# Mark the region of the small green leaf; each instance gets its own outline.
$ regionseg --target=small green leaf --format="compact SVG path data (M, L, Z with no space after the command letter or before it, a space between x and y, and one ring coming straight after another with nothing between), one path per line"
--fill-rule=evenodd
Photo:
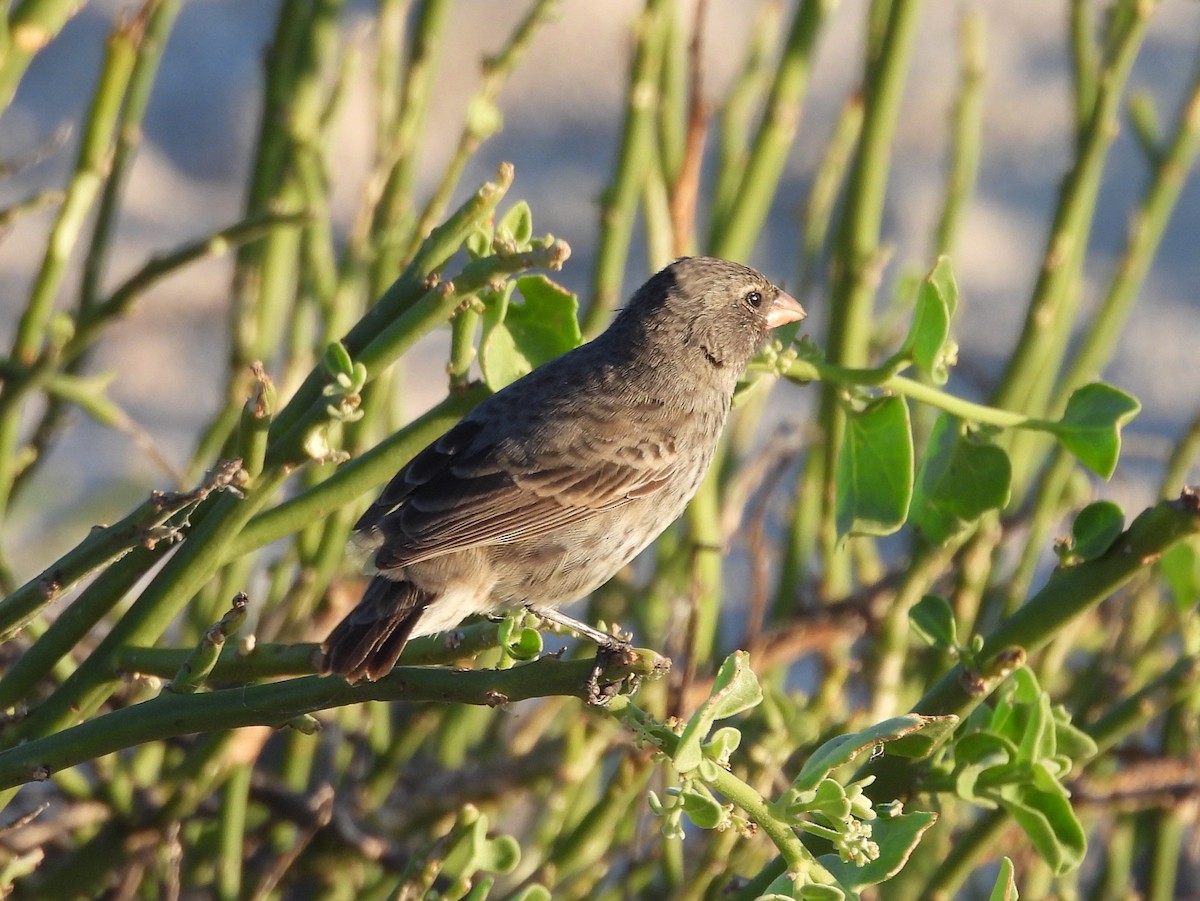
M711 739L702 745L702 750L707 758L723 766L727 766L731 755L739 746L742 738L740 730L726 725L712 733Z
M887 745L887 751L889 755L915 759L923 759L936 751L955 730L960 722L956 715L942 715L940 716L926 716L921 729L896 738Z
M524 201L519 201L510 208L496 225L495 230L497 236L502 239L506 238L512 240L519 249L526 249L532 237L533 231L532 216L528 203Z
M510 302L510 288L489 298L482 320L482 335L478 360L486 382L494 392L546 362L579 345L582 339L577 319L578 302L575 296L543 275L528 275L515 280L515 286L525 302L519 304Z
M1092 737L1078 728L1071 722L1069 712L1061 705L1055 705L1052 709L1055 737L1056 753L1065 756L1072 761L1084 761L1096 756L1100 751Z
M1159 561L1159 569L1171 593L1176 609L1181 613L1188 613L1200 599L1200 555L1194 542L1182 541L1165 551Z
M679 795L683 811L698 829L715 829L727 819L727 811L702 784L693 782L690 786L681 790Z
M485 140L500 131L503 125L503 117L499 109L494 102L484 97L476 96L468 104L466 114L466 126L476 140Z
M354 367L350 355L344 346L339 342L332 342L326 346L322 356L322 364L328 374L334 378L340 375L352 376Z
M947 256L940 256L935 266L922 283L919 290L912 324L904 346L911 355L915 364L937 384L945 384L948 378L948 367L955 362L957 347L949 338L949 330L957 305L957 288Z
M835 855L822 856L819 860L834 876L840 884L851 891L856 892L866 887L879 884L893 877L905 866L926 831L937 822L938 816L935 812L918 811L890 817L881 817L873 821L871 838L878 847L879 854L877 858L860 867L850 862L844 862Z
M515 869L520 859L520 846L512 836L502 835L490 840L487 836L488 818L479 813L477 818L468 823L461 823L462 831L444 859L443 868L444 872L468 877L477 872L507 873Z
M1055 435L1059 442L1083 464L1103 478L1109 479L1116 468L1121 446L1121 427L1141 411L1140 403L1133 397L1105 383L1097 382L1079 388L1069 398L1064 416L1059 422L1047 424L1046 429Z
M957 645L956 630L953 612L948 601L939 595L927 594L908 611L911 625L926 642L939 649L951 649Z
M536 629L525 627L515 632L505 643L505 648L509 656L518 661L528 661L536 659L543 651L543 641L541 633Z
M801 887L796 898L800 901L846 901L846 893L838 887L827 885L810 883Z
M1020 901L1015 881L1015 869L1010 858L1004 857L1001 861L1000 867L994 887L989 897L989 901Z
M964 425L959 418L944 412L935 423L916 479L911 516L913 523L931 543L941 544L989 510L1006 507L1011 494L1011 465L1004 450L975 434L964 434Z
M1106 552L1124 529L1124 513L1118 505L1110 501L1098 501L1085 507L1077 514L1072 527L1072 534L1074 541L1073 552L1084 560L1094 559Z
M913 472L913 446L908 407L902 397L892 396L877 399L860 412L847 416L843 443L837 461L836 483L837 487L836 519L838 535L887 535L899 529L905 521L912 496Z
M943 717L927 717L917 714L907 714L885 720L864 730L835 737L824 743L814 751L792 783L793 788L800 791L815 790L822 780L835 769L851 761L863 751L885 742L890 742L919 731L942 721Z
M1065 790L1048 792L1029 784L1012 783L1003 787L998 799L1003 807L1014 819L1029 838L1035 849L1056 875L1063 875L1077 868L1086 854L1086 835L1068 800Z
M690 718L681 735L672 759L677 771L684 774L696 769L704 758L702 743L717 720L730 717L758 705L763 699L762 689L749 664L749 654L738 650L723 662L714 681L714 688L709 698Z
M490 225L480 224L466 238L464 245L469 257L474 260L481 259L491 254L493 234Z

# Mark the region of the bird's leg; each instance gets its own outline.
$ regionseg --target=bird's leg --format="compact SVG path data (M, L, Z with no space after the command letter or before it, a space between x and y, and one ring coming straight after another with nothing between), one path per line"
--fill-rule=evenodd
M599 676L612 665L631 662L636 659L629 640L600 631L555 609L533 605L526 605L529 611L547 621L563 627L594 642L597 646L597 653L587 683L587 702L595 706L605 706L616 694L620 683L608 683L601 687Z

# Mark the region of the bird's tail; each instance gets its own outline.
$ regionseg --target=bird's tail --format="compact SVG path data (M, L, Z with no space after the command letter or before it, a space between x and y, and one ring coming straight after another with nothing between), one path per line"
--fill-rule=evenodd
M330 634L322 644L320 670L323 675L332 673L342 676L352 683L364 678L373 682L391 671L418 621L433 598L408 581L396 581L377 575L370 582L361 601Z

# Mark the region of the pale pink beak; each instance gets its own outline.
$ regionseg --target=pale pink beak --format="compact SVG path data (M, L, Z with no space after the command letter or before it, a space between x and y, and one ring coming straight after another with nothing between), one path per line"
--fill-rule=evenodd
M769 327L773 329L788 323L803 320L808 315L798 301L786 292L779 290L766 312L766 320Z

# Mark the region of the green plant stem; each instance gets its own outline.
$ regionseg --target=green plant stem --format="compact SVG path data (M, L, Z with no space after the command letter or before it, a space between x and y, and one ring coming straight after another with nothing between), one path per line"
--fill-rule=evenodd
M1150 183L1138 208L1131 217L1131 226L1117 270L1083 340L1056 388L1050 410L1052 414L1063 408L1071 392L1099 375L1110 359L1126 327L1130 313L1142 291L1149 268L1156 256L1164 232L1171 219L1186 179L1200 149L1200 56L1198 54L1184 105L1177 122L1176 130L1159 155Z
M185 735L258 725L281 728L296 717L321 710L369 701L428 701L493 706L530 698L560 695L583 698L592 661L562 661L555 657L547 657L505 670L456 670L428 667L399 667L383 679L351 686L337 677L308 676L261 685L185 695L165 693L142 703L116 710L0 753L0 788L44 779L56 771L135 745ZM647 651L633 665L612 667L605 674L605 679L653 675L658 657Z
M411 32L394 126L381 136L386 164L386 178L372 226L372 244L376 251L369 283L371 296L378 296L404 262L403 257L413 238L413 192L422 137L426 132L436 68L436 58L448 20L451 4L446 0L423 0L417 9Z
M987 665L1017 648L1027 657L1044 647L1067 623L1104 600L1157 560L1163 552L1182 539L1200 534L1200 514L1194 496L1186 496L1177 501L1161 502L1141 513L1105 554L1070 568L1055 571L1039 592L989 634L976 658ZM927 715L955 714L964 719L982 700L983 694L972 694L967 688L968 672L961 662L945 675L914 705L914 711ZM871 768L879 778L869 791L874 798L900 797L913 786L912 764L890 756L875 763Z
M31 365L42 350L53 313L53 305L66 274L70 257L103 186L107 175L108 156L118 124L120 111L134 66L143 25L139 18L117 27L110 38L73 173L46 244L46 249L28 301L19 319L9 358L17 364ZM0 390L0 516L8 510L15 481L20 471L18 451L21 439L21 399L25 386L6 382ZM3 79L0 73L0 96L3 91ZM18 16L27 3L13 13Z
M222 791L219 821L220 849L217 863L216 896L220 901L237 901L241 894L241 882L249 790L252 771L250 765L233 769Z
M763 102L772 82L772 57L776 36L780 31L781 5L776 3L760 4L755 13L755 20L746 59L721 109L716 182L713 192L711 221L713 229L726 219L740 187L749 152L747 138L751 131L753 115Z
M1192 816L1179 810L1168 808L1151 813L1153 821L1149 836L1149 845L1152 850L1149 865L1148 887L1145 895L1146 901L1173 901L1179 897L1176 891L1176 886L1181 860L1185 853L1183 846L1191 832Z
M1189 171L1200 148L1200 62L1198 58L1187 98L1174 134L1158 158L1153 176L1138 210L1134 213L1125 249L1104 298L1074 356L1060 380L1048 409L1051 416L1062 412L1072 391L1099 375L1110 360L1139 295L1183 186L1183 173ZM1030 535L1017 568L1006 587L1007 609L1012 609L1025 597L1044 547L1057 520L1060 502L1074 467L1074 460L1063 448L1057 448L1039 480L1036 499L1030 521Z
M816 38L825 19L837 7L837 0L802 0L796 10L774 78L759 127L743 169L738 189L732 192L728 213L720 220L714 222L709 238L709 252L716 256L740 260L748 257L763 226L800 123L800 112L809 82L809 74Z
M1200 412L1199 410L1180 439L1176 444L1165 466L1159 496L1164 499L1176 495L1186 482L1190 470L1200 458Z
M1084 730L1097 744L1099 752L1095 760L1104 760L1104 754L1119 742L1167 711L1192 696L1200 682L1200 662L1194 657L1188 656L1178 660L1167 670L1136 692L1112 707L1094 721L1085 726Z
M115 143L101 194L81 277L74 339L78 338L78 323L86 317L90 307L98 299L104 268L112 249L112 241L128 175L141 142L143 120L163 50L179 10L179 0L156 0L145 4L139 16L143 33L135 48L136 56L115 131ZM62 426L69 403L58 397L52 397L31 432L32 461L19 474L13 488L13 498L25 486L47 457L49 447ZM83 369L86 360L80 355L64 367L67 373L75 373Z
M891 149L921 4L920 0L895 0L880 7L888 12L876 55L869 57L864 80L864 113L861 136L847 182L847 193L835 241L827 352L831 363L859 368L867 363L874 292L880 260L880 235ZM824 454L806 470L800 493L824 499L818 538L826 564L823 587L827 597L841 597L849 588L845 562L839 563L834 505L836 462L841 446L845 415L833 385L822 390L818 417L824 440Z
M15 730L19 736L45 735L63 729L75 720L90 716L115 689L117 682L115 663L117 650L124 645L147 644L157 639L183 607L218 569L224 550L244 525L275 493L289 474L284 468L267 471L242 500L227 494L208 502L214 507L194 529L187 540L73 674Z
M1043 415L1070 333L1079 296L1079 276L1090 232L1098 189L1108 149L1117 131L1117 116L1124 85L1143 38L1154 4L1135 0L1122 0L1121 5L1133 14L1123 19L1120 10L1114 10L1114 29L1121 23L1125 25L1114 37L1097 81L1096 99L1080 137L1076 164L1066 177L1047 244L1046 251L1018 342L990 400L995 406L1020 409L1034 416ZM1019 454L1013 459L1015 488L1024 483L1020 473L1028 471L1028 462Z
M64 611L59 614L40 637L8 668L0 682L0 709L14 706L29 697L38 681L51 672L89 632L95 625L109 613L148 571L172 550L168 542L160 542L152 549L137 547L101 572ZM11 728L3 736L2 745L15 740Z
M108 174L108 156L116 135L121 111L137 56L137 46L142 36L142 23L138 21L116 29L111 37L90 113L81 142L78 159L57 219L52 230L30 299L20 319L10 357L20 363L31 363L41 349L53 310L53 302L65 276L69 255L77 243L86 218L100 194Z
M561 0L536 0L520 21L502 48L484 61L482 83L468 106L467 118L455 152L440 181L420 215L410 243L413 247L429 233L441 219L468 163L475 155L482 143L498 131L502 123L500 112L495 107L496 101L538 30L554 18L561 6Z
M936 254L953 256L962 215L973 193L979 166L982 144L984 76L986 67L985 21L981 10L971 8L963 13L960 30L961 81L952 116L952 133L951 156L943 206L936 232Z
M921 544L915 552L902 581L885 613L876 643L873 677L870 681L873 695L869 718L873 721L880 721L896 714L905 700L902 694L905 685L904 666L909 657L908 650L910 639L909 610L926 594L937 579L944 573L958 546L952 538L945 546L936 547Z
M1026 428L1040 430L1051 430L1053 424L1023 414L965 400L933 386L895 374L889 366L876 369L853 369L816 361L799 360L791 362L783 374L787 378L801 384L816 380L831 384L876 386L885 391L925 403L972 422L1004 428Z
M803 246L797 278L798 288L796 296L802 299L809 296L818 280L818 262L825 247L838 196L844 183L847 169L860 136L863 118L863 102L860 94L854 93L845 100L813 181L805 209Z
M803 844L794 830L770 812L765 799L748 784L727 770L718 770L716 778L711 784L713 788L746 814L768 837L779 850L789 872L825 872L814 856Z
M404 272L343 338L342 342L352 358L356 358L365 347L377 339L381 331L428 293L426 282L459 248L480 223L489 217L512 183L513 170L510 164L501 164L496 182L484 183L446 222L431 233ZM273 447L281 447L284 433L290 433L290 452L301 446L304 431L299 422L311 413L311 407L323 401L321 392L329 379L319 367L312 371L272 423L271 440Z
M1093 5L1088 0L1069 0L1070 39L1072 70L1074 86L1073 97L1075 105L1075 125L1077 141L1082 134L1095 109L1099 69L1098 50L1094 33Z
M721 522L721 460L727 449L723 446L718 450L717 457L687 508L688 535L692 556L692 571L689 622L688 673L694 672L714 658L723 589L723 570Z
M235 644L226 644L220 653L207 682L248 682L276 678L315 674L314 655L318 648L316 643L286 644L263 642L246 651ZM405 648L401 661L406 666L444 665L471 658L497 645L497 625L491 621L459 627L447 634L414 638ZM164 648L125 646L117 651L116 664L120 671L171 679L194 651L187 648Z
M94 530L77 546L0 602L0 635L9 636L94 569L116 560L133 548L140 546L152 547L160 540L169 544L178 533L177 529L166 524L177 514L194 507L205 499L213 491L226 487L231 472L227 468L214 471L214 476L191 491L180 493L156 493L147 501L114 525Z
M254 516L230 546L229 559L246 554L300 530L305 524L321 521L343 506L384 483L405 463L446 431L489 393L483 386L475 386L449 396L428 412L368 451L340 467L329 477L285 502Z
M648 0L636 26L637 40L626 97L627 101L615 172L601 202L600 235L593 278L591 302L582 320L584 338L590 338L602 331L619 301L637 207L646 177L655 159L654 147L659 74L669 28L672 3L668 0Z
M983 812L975 822L963 833L955 837L949 853L922 888L920 897L929 901L948 901L952 898L983 859L996 854L997 842L1011 821L1006 811L998 809Z
M78 0L24 0L13 8L11 12L7 12L6 37L3 43L3 54L0 58L0 111L7 109L26 70L33 57L53 39L80 7Z

